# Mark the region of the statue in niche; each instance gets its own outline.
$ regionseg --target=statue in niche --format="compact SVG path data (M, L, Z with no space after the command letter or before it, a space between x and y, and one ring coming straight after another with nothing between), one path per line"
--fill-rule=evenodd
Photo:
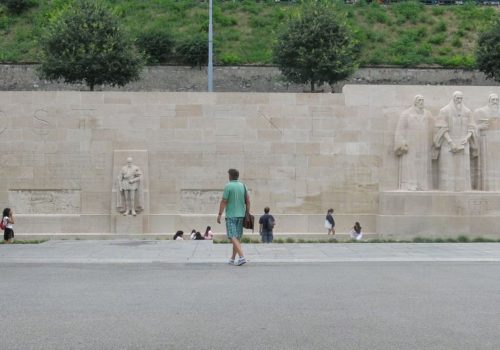
M144 198L142 182L142 174L140 169L132 163L133 160L130 156L127 160L127 164L122 168L117 180L118 180L117 202L117 208L124 216L131 215L135 216L139 212L143 210L144 202Z
M499 98L497 94L490 94L488 100L488 105L482 107L475 110L473 114L475 122L479 131L479 153L477 171L475 174L478 180L477 188L486 191L500 191L500 117Z
M399 174L398 179L399 185L399 189L413 191L423 191L432 189L431 153L433 124L433 119L431 114L428 110L424 109L424 97L421 95L415 95L413 106L403 111L398 121L395 136L395 153L399 158Z
M459 91L455 91L451 102L441 109L435 123L435 129L433 141L433 146L435 147L434 158L438 160L438 189L446 191L471 191L471 164L470 159L477 156L477 130L473 118L471 110L464 106L463 101L463 93Z

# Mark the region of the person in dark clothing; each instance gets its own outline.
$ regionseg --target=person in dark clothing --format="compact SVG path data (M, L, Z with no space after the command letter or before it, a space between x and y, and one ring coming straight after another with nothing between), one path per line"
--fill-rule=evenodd
M263 243L272 243L273 239L273 231L275 224L275 220L273 216L269 214L270 210L270 208L265 206L264 211L264 215L261 216L259 220L259 224L260 226L259 231L261 236L262 242Z
M335 222L333 216L334 209L330 208L327 212L327 214L325 220L325 227L328 231L327 234L330 235L330 234L335 235Z
M196 232L194 240L205 240L205 239L201 234L199 231L197 232Z

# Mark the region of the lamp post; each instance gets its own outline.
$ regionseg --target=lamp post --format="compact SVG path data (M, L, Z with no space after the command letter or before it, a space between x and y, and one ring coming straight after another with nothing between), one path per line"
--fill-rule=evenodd
M208 65L207 69L208 77L208 92L213 92L213 0L209 0L209 19L208 42Z

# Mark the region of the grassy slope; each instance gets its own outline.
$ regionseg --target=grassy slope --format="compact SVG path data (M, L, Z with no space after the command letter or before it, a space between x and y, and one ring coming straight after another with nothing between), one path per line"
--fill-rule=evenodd
M441 65L451 67L473 67L474 44L478 33L494 16L499 16L500 10L490 7L480 7L470 4L462 6L425 6L418 3L406 2L387 6L357 4L359 5L339 5L364 46L361 64L410 66L425 65ZM271 48L277 34L292 12L297 10L296 5L270 2L257 3L251 0L237 1L215 1L214 20L216 62L226 64L271 64ZM193 0L107 0L110 5L121 19L123 26L134 36L146 29L167 27L179 42L187 36L206 31L208 26L207 3ZM0 5L0 62L37 62L37 40L43 28L68 1L64 0L36 0L37 5L20 16L12 16Z

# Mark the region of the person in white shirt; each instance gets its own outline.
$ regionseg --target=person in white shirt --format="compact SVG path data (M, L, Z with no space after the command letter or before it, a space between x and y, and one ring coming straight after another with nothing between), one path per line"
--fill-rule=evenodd
M9 243L13 243L14 238L14 234L13 225L15 223L14 218L13 211L9 208L5 208L3 211L2 221L2 225L4 228L4 243L8 244Z
M361 240L363 236L359 222L355 222L355 224L353 228L350 233L350 236L352 240Z
M179 230L180 231L177 231L173 237L173 240L184 240L183 237L183 231Z

